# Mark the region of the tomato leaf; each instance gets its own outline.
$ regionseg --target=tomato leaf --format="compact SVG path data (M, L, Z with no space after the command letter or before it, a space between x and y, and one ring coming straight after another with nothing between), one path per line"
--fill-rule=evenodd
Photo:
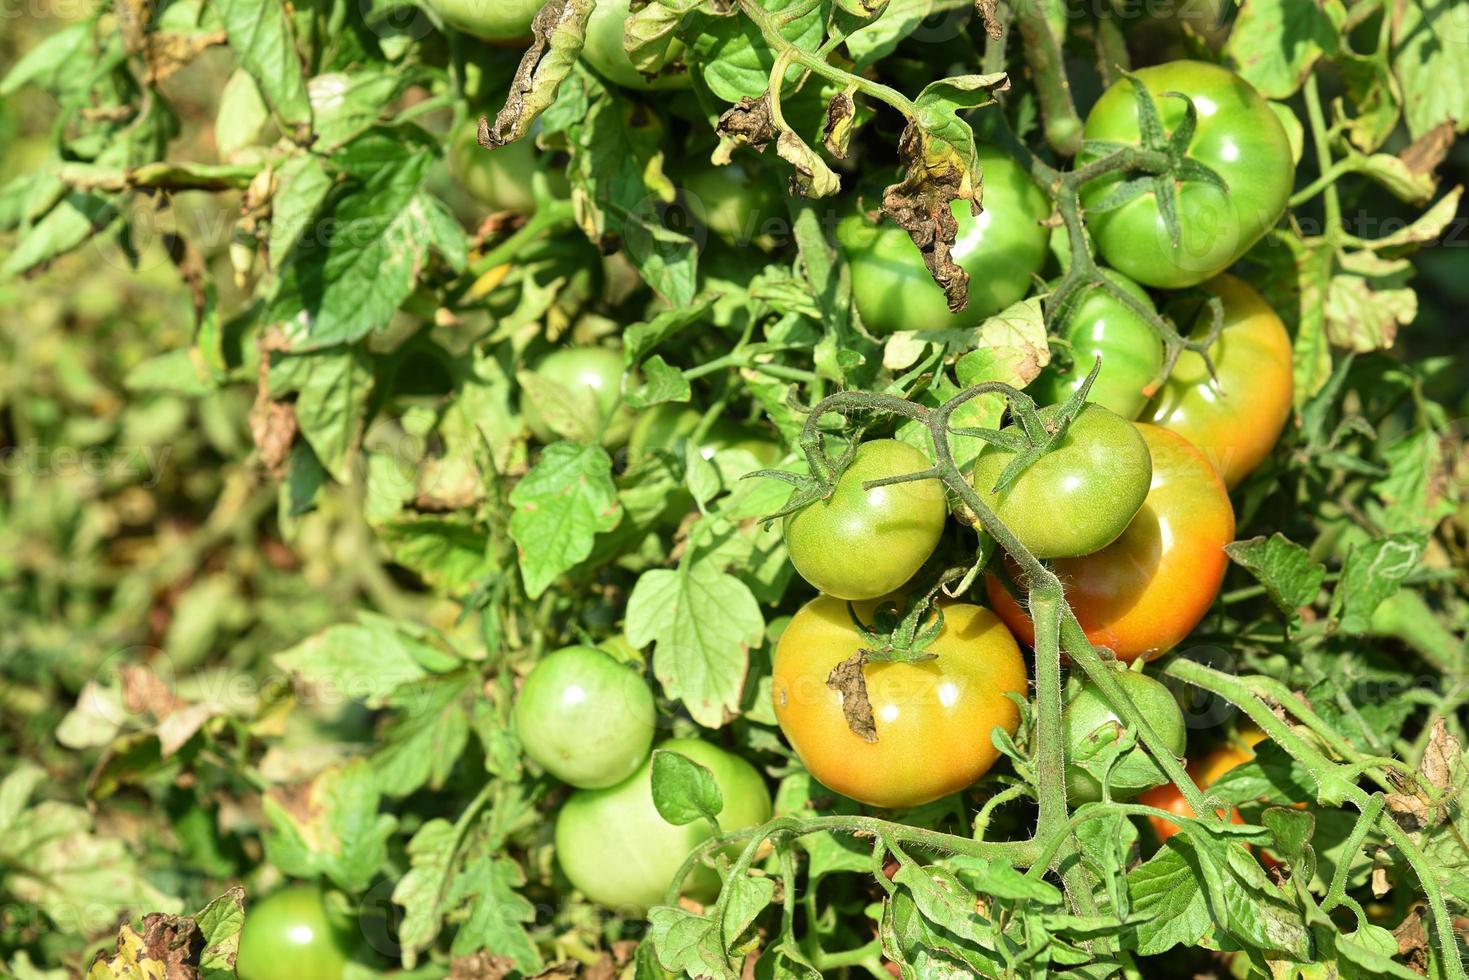
M712 729L723 726L737 713L748 664L748 650L763 640L765 620L747 585L708 561L698 561L677 570L654 569L641 575L629 599L625 626L629 640L639 648L654 643L654 672L669 697L682 701L698 723Z
M514 510L510 522L510 533L518 546L521 570L528 595L539 596L558 577L590 555L595 535L612 530L621 519L622 511L611 476L612 463L605 450L598 446L563 441L550 445L533 468L509 495Z
M1326 575L1325 565L1312 559L1307 550L1277 532L1267 538L1261 536L1225 545L1225 551L1233 561L1250 571L1265 588L1272 600L1281 611L1293 619L1297 618L1299 608L1314 603Z
M658 750L653 753L652 782L652 797L659 814L669 823L681 826L702 818L714 823L724 806L723 796L712 774L707 768L676 752L668 750Z

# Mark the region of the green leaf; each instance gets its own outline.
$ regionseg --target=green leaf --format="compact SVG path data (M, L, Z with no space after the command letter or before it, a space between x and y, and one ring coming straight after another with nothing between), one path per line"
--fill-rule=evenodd
M627 393L626 401L635 408L645 408L665 402L687 402L691 396L690 384L681 370L671 366L659 355L654 355L642 364L642 373L645 380L643 386Z
M728 103L738 103L743 97L759 98L768 87L775 64L775 51L765 41L754 21L746 16L710 16L701 14L691 47L694 62L702 72L705 81L716 96ZM780 26L780 32L787 42L808 53L815 52L822 40L826 21L830 14L830 0L820 0L801 16ZM785 0L761 0L761 6L769 12L781 12L787 5ZM802 70L799 65L791 64L786 73L787 81L796 78Z
M351 345L272 357L269 370L269 389L275 398L295 392L294 413L303 434L323 466L339 482L351 486L357 448L363 432L374 375L370 358L360 346Z
M1342 573L1333 594L1331 613L1343 632L1357 635L1371 630L1371 614L1381 602L1398 590L1405 578L1419 565L1428 536L1420 534L1396 534L1352 547L1347 555Z
M326 875L343 891L362 892L383 869L388 859L387 842L398 823L392 815L378 813L380 796L377 777L370 762L364 759L324 771L305 785L269 792L262 799L263 809L273 829L264 836L266 858L288 875L306 880Z
M334 162L353 177L331 191L318 221L311 223L311 234L300 234L282 270L269 313L272 319L285 322L287 337L294 352L350 343L387 326L392 315L411 292L441 234L441 207L419 191L434 156L405 132L378 129L368 133L341 150Z
M756 601L746 584L709 562L696 561L677 570L656 569L644 573L637 581L627 605L625 629L629 640L638 648L654 643L654 671L668 697L682 701L697 723L717 729L737 714L748 665L748 651L763 640L765 622Z
M396 718L382 731L372 758L380 790L385 796L404 797L426 786L433 790L442 790L469 741L469 723L462 697L469 688L470 677L463 672L431 680L402 685L386 700L399 710Z
M316 139L311 146L314 153L326 155L372 127L383 115L384 106L391 105L411 79L402 72L386 67L348 72L330 72L317 75L308 83L308 93L313 114Z
M203 937L203 947L198 960L203 980L233 980L235 973L234 967L238 950L240 933L245 919L244 889L237 885L212 901L193 917Z
M222 20L237 61L256 81L262 94L286 129L303 141L311 126L311 110L301 62L296 50L295 39L285 7L270 0L209 0Z
M417 573L430 585L452 595L464 594L488 575L497 574L502 570L491 551L488 532L461 517L410 517L377 524L378 539L389 549L394 561Z
M536 908L518 892L527 882L519 864L508 858L487 856L468 866L456 879L449 898L455 902L469 901L469 913L456 933L451 949L453 956L468 956L482 950L507 958L525 975L537 973L544 965L537 946L524 927L536 919Z
M1405 433L1402 437L1384 447L1379 444L1379 450L1389 469L1389 473L1372 487L1385 506L1378 523L1390 532L1431 531L1455 510L1450 468L1454 464L1450 454L1445 453L1442 439L1436 431L1425 428Z
M407 843L407 854L410 867L393 889L391 900L405 911L397 929L404 966L412 970L417 964L418 954L430 947L441 929L443 914L442 899L448 892L448 882L457 834L453 825L447 820L436 818L424 823Z
M1238 72L1267 98L1283 99L1295 94L1321 55L1335 56L1339 46L1338 37L1346 11L1339 0L1323 0L1311 3L1297 3L1290 0L1244 0L1225 44L1225 52L1235 63Z
M107 198L95 194L73 191L68 193L35 224L28 228L0 267L0 280L27 272L76 248L112 223L118 212Z
M740 972L732 967L725 954L718 925L709 918L680 909L660 906L652 909L648 916L650 927L649 936L662 967L677 974L717 980L739 980Z
M1260 536L1226 545L1225 550L1232 561L1250 571L1264 586L1271 599L1282 612L1294 619L1298 614L1299 608L1313 603L1324 581L1326 569L1321 563L1313 560L1307 550L1277 532L1267 538Z
M1137 928L1138 953L1155 956L1176 946L1195 947L1211 925L1205 897L1181 849L1166 845L1149 860L1127 874L1127 885L1134 912L1147 918Z
M87 74L78 70L84 66L95 65L99 53L93 47L94 24L89 21L81 21L54 32L43 38L20 57L0 81L0 96L11 97L26 85L33 83L54 92L63 91Z
M276 174L277 189L272 199L272 214L268 242L268 254L276 265L283 264L288 255L310 226L332 185L332 180L321 157L311 154L303 154L287 158L280 166Z
M1394 23L1395 44L1392 66L1402 90L1404 118L1411 137L1415 140L1442 123L1452 123L1456 131L1463 132L1469 125L1469 7L1457 0L1411 0L1402 4Z
M673 751L659 750L653 753L652 790L654 805L665 821L676 826L681 826L700 819L715 820L725 804L722 794L710 770Z
M590 555L596 535L614 529L623 515L611 474L613 461L600 446L560 441L546 448L538 462L513 490L509 499L514 509L509 530L518 547L520 567L528 595L538 597L558 577Z
M275 664L298 682L314 690L316 695L336 703L345 700L359 700L375 708L384 706L388 696L403 687L415 684L430 676L422 661L436 654L411 633L389 620L374 616L362 616L360 622L334 625L274 657Z

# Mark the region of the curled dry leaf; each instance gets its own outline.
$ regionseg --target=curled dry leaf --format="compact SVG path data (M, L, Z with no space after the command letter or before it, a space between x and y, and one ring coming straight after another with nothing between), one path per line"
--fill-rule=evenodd
M859 650L833 668L827 679L827 686L841 694L843 711L851 731L866 742L872 743L877 741L875 721L867 693L863 671L866 661L865 653Z

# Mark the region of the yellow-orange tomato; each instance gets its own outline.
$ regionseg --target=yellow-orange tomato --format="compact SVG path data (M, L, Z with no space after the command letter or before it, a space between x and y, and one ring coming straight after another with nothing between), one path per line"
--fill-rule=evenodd
M1217 596L1228 563L1223 547L1234 539L1234 513L1223 482L1200 451L1181 436L1155 425L1137 424L1150 449L1153 465L1152 484L1142 508L1120 537L1103 550L1083 557L1056 560L1053 567L1065 586L1065 596L1091 642L1112 649L1120 660L1152 659L1172 649L1195 627ZM989 576L986 583L992 606L1018 638L1033 646L1035 632L1027 614L995 577Z
M1235 767L1253 759L1253 754L1239 747L1227 746L1212 751L1188 765L1187 772L1200 789L1207 789L1227 772ZM1183 817L1192 817L1196 813L1171 782L1146 791L1137 798L1137 803L1162 809ZM1178 825L1163 818L1149 815L1148 819L1161 844L1179 831ZM1237 809L1231 812L1231 823L1242 824L1243 820Z
M1263 461L1277 442L1293 407L1292 342L1280 317L1254 288L1237 277L1221 274L1203 287L1222 299L1224 319L1223 331L1209 350L1218 381L1211 379L1203 357L1193 351L1184 352L1163 386L1141 417L1180 434L1199 447L1232 489ZM1208 310L1200 315L1199 331L1207 330Z
M886 807L916 806L964 789L984 774L999 757L990 736L995 726L1013 734L1019 723L1018 709L1007 693L1027 694L1026 666L1014 637L989 610L970 604L945 605L943 629L927 650L936 658L918 663L869 663L862 669L877 736L869 743L850 729L843 710L841 693L826 685L833 668L868 644L853 624L845 602L821 595L798 611L781 637L773 663L773 699L778 723L805 766L827 788L870 805ZM875 602L852 604L863 623L871 623Z

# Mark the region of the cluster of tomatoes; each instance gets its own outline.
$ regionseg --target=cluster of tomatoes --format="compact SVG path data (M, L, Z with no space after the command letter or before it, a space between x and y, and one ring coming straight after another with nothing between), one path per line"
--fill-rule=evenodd
M1236 525L1228 491L1266 460L1292 410L1291 347L1283 322L1254 288L1225 272L1281 218L1295 178L1291 142L1272 108L1251 86L1223 67L1177 61L1139 71L1106 91L1087 118L1082 166L1105 146L1143 142L1134 84L1151 91L1165 130L1176 131L1192 104L1194 133L1187 155L1221 179L1176 184L1178 228L1170 228L1155 194L1119 194L1122 173L1101 177L1082 189L1089 231L1107 278L1136 302L1126 303L1101 285L1086 288L1053 326L1057 357L1028 390L1042 406L1065 402L1101 357L1089 399L1058 445L1000 492L995 485L1013 456L991 445L974 460L970 478L977 493L1032 554L1051 563L1087 636L1125 663L1154 659L1183 642L1218 595ZM926 659L873 660L861 667L871 727L854 726L833 671L873 644L872 628L931 558L949 526L950 502L940 481L929 479L864 489L863 483L929 469L925 453L896 439L861 443L827 496L785 517L782 529L794 568L821 593L796 612L779 639L772 666L774 714L797 756L819 782L845 796L882 808L913 807L965 789L998 760L994 729L1015 733L1029 682L1021 645L1035 642L1018 565L998 561L984 580L989 606L946 601ZM514 712L526 756L574 789L556 817L557 857L564 873L588 898L636 913L659 901L686 855L710 834L701 822L675 827L658 814L651 792L654 699L643 677L608 651L574 646L542 659L523 684ZM980 146L985 210L953 207L959 233L951 257L971 275L968 306L953 314L905 232L854 207L836 224L836 242L851 265L854 303L871 333L973 327L1026 295L1060 249L1053 239L1050 198L1019 163L998 148ZM710 426L691 408L664 406L637 416L620 403L623 358L611 349L577 348L554 352L536 367L541 376L591 397L606 447L629 445L628 460L700 431L706 456L737 445L768 466L783 448L755 428L723 421ZM1121 730L1118 713L1092 685L1073 681L1063 716L1069 750L1068 795L1078 804L1111 795L1187 812L1154 760L1138 747L1100 767L1080 762ZM776 191L746 174L705 166L679 178L702 223L731 246L757 245L765 212L785 211ZM710 768L725 797L719 824L727 830L760 823L772 812L768 787L749 763L707 742L678 739L661 744ZM592 17L582 58L604 79L628 89L687 86L685 75L640 75L621 49L625 4L602 2ZM528 211L534 202L505 200L511 172L535 168L531 145L478 154L466 137L451 156L465 186L495 206ZM430 0L447 22L496 43L525 37L537 0L493 4ZM1133 668L1116 676L1173 752L1184 754L1187 730L1174 698L1160 682ZM1223 328L1206 357L1186 350L1165 373L1165 346L1144 315L1164 301L1179 327L1201 334L1212 321L1210 295L1223 307ZM531 434L546 442L557 435L529 397L521 410ZM685 894L708 899L719 882L703 867L685 882Z

